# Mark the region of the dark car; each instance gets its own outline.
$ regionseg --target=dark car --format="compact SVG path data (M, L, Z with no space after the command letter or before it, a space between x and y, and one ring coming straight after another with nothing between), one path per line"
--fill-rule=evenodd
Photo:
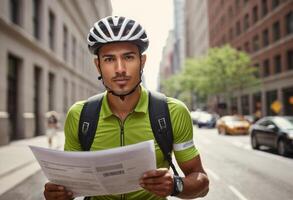
M272 117L265 117L259 120L253 125L252 125L250 130L251 144L253 149L259 149L260 146L263 145L277 150L278 154L285 156L289 153L293 151L293 116L274 116Z

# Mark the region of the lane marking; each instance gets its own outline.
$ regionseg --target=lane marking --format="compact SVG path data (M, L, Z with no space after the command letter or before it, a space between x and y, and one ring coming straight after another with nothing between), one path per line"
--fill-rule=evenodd
M206 170L208 174L208 175L212 175L210 176L217 181L221 180L220 179L218 175L210 169L208 168L206 168Z
M241 194L234 186L230 185L228 186L231 191L241 200L249 200L245 197L243 197L245 196Z

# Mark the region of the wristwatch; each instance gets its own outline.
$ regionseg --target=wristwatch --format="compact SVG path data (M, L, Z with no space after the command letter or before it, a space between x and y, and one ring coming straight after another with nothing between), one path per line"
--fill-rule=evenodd
M175 175L174 174L173 179L174 185L172 194L170 195L172 196L176 196L180 194L183 190L184 185L182 177Z

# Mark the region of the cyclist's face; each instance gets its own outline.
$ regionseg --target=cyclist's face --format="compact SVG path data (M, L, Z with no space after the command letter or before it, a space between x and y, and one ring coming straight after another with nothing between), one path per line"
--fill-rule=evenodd
M140 55L139 51L137 46L131 43L127 42L120 42L118 43L114 43L105 45L101 47L99 51L98 58L95 59L95 63L100 74L102 74L103 80L105 85L118 94L124 94L128 92L133 89L133 87L137 84L140 79L140 72L143 68L145 63L146 57L145 55Z

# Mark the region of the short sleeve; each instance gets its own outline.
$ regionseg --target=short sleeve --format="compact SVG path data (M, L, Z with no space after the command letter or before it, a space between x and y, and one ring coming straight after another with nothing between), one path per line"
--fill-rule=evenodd
M178 100L172 98L168 98L168 103L173 131L173 148L176 159L179 162L184 162L192 159L198 155L199 153L194 144L193 135L193 126L192 121L189 110L188 109L184 104L184 103Z

